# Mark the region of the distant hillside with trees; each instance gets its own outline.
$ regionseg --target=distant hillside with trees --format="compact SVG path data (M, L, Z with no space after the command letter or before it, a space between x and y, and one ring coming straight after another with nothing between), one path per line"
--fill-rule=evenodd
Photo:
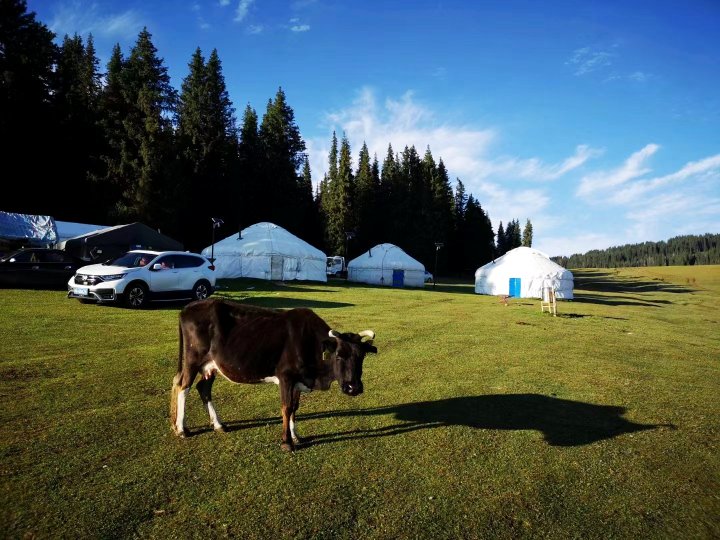
M674 237L666 241L631 244L600 250L591 250L584 254L574 254L569 257L552 257L554 261L567 268L602 268L693 265L720 264L720 234L705 234L703 235L688 235Z

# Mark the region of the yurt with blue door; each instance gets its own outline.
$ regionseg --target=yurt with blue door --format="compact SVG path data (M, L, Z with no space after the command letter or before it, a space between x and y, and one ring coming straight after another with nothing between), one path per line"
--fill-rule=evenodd
M475 290L476 294L497 295L507 295L520 298L543 298L543 288L549 288L555 291L555 297L559 299L573 299L574 276L570 271L555 263L545 254L537 250L526 247L518 247L481 267L475 272Z
M425 267L418 261L414 259L396 245L385 243L375 246L348 263L348 281L398 287L424 287Z

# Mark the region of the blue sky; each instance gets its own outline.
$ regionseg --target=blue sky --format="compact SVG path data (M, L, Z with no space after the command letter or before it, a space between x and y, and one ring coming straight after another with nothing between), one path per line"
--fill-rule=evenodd
M146 25L177 89L182 84L191 55L198 45L206 56L217 47L238 120L248 102L262 116L268 101L282 85L306 143L315 182L325 173L332 130L348 135L355 163L363 140L382 162L390 142L396 151L413 144L422 155L428 145L436 159L442 158L453 180L459 177L497 225L515 219L533 221L535 247L551 255L570 254L628 243L663 240L680 234L720 233L720 0L431 1L414 2L301 0L287 2L258 0L214 0L142 1L28 0L28 8L61 39L64 34L93 34L103 68L115 42L128 54L140 30Z

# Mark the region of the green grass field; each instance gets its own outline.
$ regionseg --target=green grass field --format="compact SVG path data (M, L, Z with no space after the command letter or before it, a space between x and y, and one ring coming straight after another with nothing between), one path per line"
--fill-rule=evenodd
M339 331L375 330L379 354L365 360L363 396L348 398L336 388L303 396L298 414L298 433L308 439L294 454L280 451L279 390L273 385L234 385L219 378L212 393L219 415L231 428L229 434L214 433L195 390L189 395L187 424L194 436L181 441L172 434L167 416L170 389L177 362L177 304L137 312L112 306L81 305L58 291L0 290L0 537L11 538L454 538L720 538L720 266L576 271L576 300L559 302L557 318L540 311L539 300L513 300L505 307L496 297L476 296L470 283L402 290L347 285L343 282L276 285L255 281L233 281L216 294L265 307L311 307Z

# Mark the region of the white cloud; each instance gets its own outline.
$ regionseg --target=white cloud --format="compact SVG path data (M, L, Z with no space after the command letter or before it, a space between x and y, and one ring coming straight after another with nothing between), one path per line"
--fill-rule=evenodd
M629 75L628 74L628 78L636 82L643 83L649 80L652 76L651 74L644 72L640 71L636 71Z
M301 24L303 25L295 25L290 28L292 32L300 33L301 32L306 32L310 30L310 26L306 24Z
M59 4L53 19L49 26L51 30L60 36L67 34L71 35L75 33L82 35L92 34L97 37L116 38L125 38L129 39L136 36L143 27L142 16L134 10L127 10L121 13L107 14L100 12L97 4L86 5L78 0L67 4Z
M581 76L596 71L600 70L611 65L613 57L617 56L613 53L605 50L594 50L590 47L585 47L574 50L572 56L565 64L575 66L575 76Z
M576 193L581 198L593 203L594 210L587 213L591 214L602 208L604 213L613 218L605 222L611 227L620 226L613 242L605 246L664 240L680 234L698 234L720 231L720 154L687 163L677 171L665 175L646 177L652 171L644 162L659 149L659 145L649 144L639 151L634 153L618 169L596 172L583 178Z
M651 169L643 166L645 161L656 152L660 147L656 144L648 144L644 148L630 156L620 168L607 172L596 172L582 178L580 185L576 193L579 196L587 198L596 196L597 192L605 191L623 184L632 179L648 173Z
M717 180L720 175L720 154L694 162L687 163L682 169L674 173L646 180L639 180L631 185L625 187L611 196L610 200L615 203L620 204L626 204L637 200L642 196L650 192L669 185L679 183L691 178L696 182L704 178L708 178Z
M667 174L651 175L650 160L661 148L652 142L630 155L620 165L582 173L604 151L579 143L570 156L549 163L541 158L498 154L493 147L502 136L498 127L446 122L437 113L417 100L411 91L397 98L379 99L371 88L363 88L351 105L327 115L326 136L307 140L307 148L314 180L319 182L328 168L327 163L332 130L336 130L339 141L345 133L350 143L355 167L359 150L364 141L382 165L390 143L397 154L407 146L413 146L422 155L428 145L437 161L442 158L454 187L457 176L463 181L467 192L474 195L491 218L496 231L500 220L506 225L511 219L531 220L534 232L534 246L550 255L568 255L630 243L666 239L679 234L697 234L720 231L720 153L693 161ZM578 182L574 199L568 182Z
M250 7L254 2L254 0L239 0L238 7L237 5L234 21L236 22L240 22L245 19L248 13Z
M436 161L442 158L453 186L459 176L468 192L474 194L491 218L496 229L500 221L506 223L513 219L531 219L535 228L537 222L548 228L556 227L560 220L553 215L552 196L546 187L529 187L522 185L529 181L553 181L581 166L601 152L586 145L578 145L572 155L555 164L549 164L538 158L524 158L512 156L493 156L492 146L499 136L496 128L447 123L440 121L432 110L416 101L413 92L407 92L398 99L389 98L380 104L373 89L363 88L350 106L328 115L328 133L326 138L306 141L314 180L319 182L328 169L327 163L332 129L336 131L339 140L346 134L350 143L356 167L357 155L363 143L367 144L371 156L376 155L381 166L391 143L394 153L401 153L406 146L414 146L422 157L428 145Z
M261 33L265 30L263 25L251 25L247 27L247 31L249 34L256 35Z

